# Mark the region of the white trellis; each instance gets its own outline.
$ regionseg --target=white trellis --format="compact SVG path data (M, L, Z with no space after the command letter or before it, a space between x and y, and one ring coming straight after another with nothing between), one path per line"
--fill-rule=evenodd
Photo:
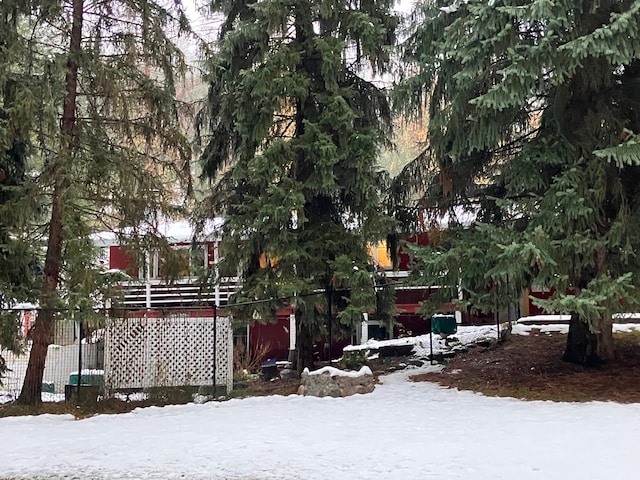
M225 317L214 319L210 317L191 317L188 312L184 314L171 314L157 318L124 318L112 319L105 330L104 366L105 370L105 387L108 392L120 389L133 389L155 387L194 386L210 386L214 384L213 376L215 371L215 386L224 386L231 392L233 385L233 335L229 319Z

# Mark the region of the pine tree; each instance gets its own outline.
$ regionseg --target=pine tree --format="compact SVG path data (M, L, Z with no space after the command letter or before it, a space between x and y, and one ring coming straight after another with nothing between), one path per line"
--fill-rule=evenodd
M445 284L460 282L471 306L487 307L533 284L555 290L550 300L540 303L546 310L572 314L565 360L596 365L614 357L611 314L634 310L640 302L637 277L639 264L633 252L638 248L640 151L635 136L640 130L638 111L640 60L640 2L624 0L546 2L499 0L489 2L472 0L458 2L427 1L419 4L419 21L405 45L404 55L416 74L406 78L397 91L399 100L409 113L421 113L424 105L429 117L428 149L407 171L431 165L436 173L416 183L404 176L401 181L423 193L423 204L438 212L466 204L478 209L477 223L464 231L453 228L440 244L420 253L424 275L446 272Z
M31 146L30 132L37 112L29 100L32 89L38 86L38 78L26 72L23 59L27 52L25 43L18 32L29 12L28 2L3 2L0 6L0 308L4 309L18 301L34 300L33 295L37 278L36 252L33 244L24 241L24 237L20 234L33 218L29 213L31 208L15 208L21 199L30 196L33 186L26 174L28 154ZM19 353L22 343L17 312L3 310L0 314L0 348ZM0 383L5 370L4 359L0 356Z
M171 38L189 28L178 3L174 11L154 2L72 0L68 2L47 2L45 9L31 3L27 27L30 57L23 59L32 73L42 80L42 87L31 96L39 112L36 123L29 131L35 146L29 157L36 174L37 197L46 208L42 214L46 217L42 239L45 243L42 282L39 298L41 310L30 334L32 344L28 367L18 402L32 404L40 401L42 375L54 320L63 316L69 318L77 312L84 316L93 311L95 290L103 283L94 263L95 252L89 235L97 230L133 228L152 223L158 212L170 213L175 189L166 184L167 171L187 179L189 175L190 148L178 122L175 79L185 68L183 56Z
M300 369L313 363L312 342L328 329L352 326L362 320L362 312L375 306L375 292L368 266L368 243L381 238L390 227L390 219L381 211L379 203L382 174L375 169L378 150L390 140L391 118L386 92L362 74L372 77L387 72L398 20L391 12L391 0L343 1L296 0L287 4L272 0L255 3L214 0L212 9L225 15L216 56L211 59L209 74L210 85L207 124L210 136L202 156L204 173L217 184L209 200L217 212L225 212L225 262L242 271L244 286L236 301L292 297L297 321L297 365ZM273 312L274 304L264 304L266 308L255 307L255 316L267 320ZM336 323L333 308L340 310Z

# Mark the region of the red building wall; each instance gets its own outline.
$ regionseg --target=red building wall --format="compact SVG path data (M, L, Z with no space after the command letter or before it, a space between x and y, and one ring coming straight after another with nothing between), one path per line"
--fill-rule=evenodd
M121 246L109 246L109 269L117 269L125 271L128 275L134 278L138 278L139 274L139 270L132 256L127 253Z
M249 333L249 348L254 352L260 351L263 347L268 349L268 357L280 360L287 360L289 351L289 321L288 317L279 317L276 322L263 324L259 322L256 322L250 326Z
M407 271L411 270L413 260L409 253L405 245L401 245L399 249L398 256L398 270L403 271ZM418 233L408 237L405 239L404 244L408 243L421 246L425 246L429 245L429 241L428 234L425 232L421 233Z

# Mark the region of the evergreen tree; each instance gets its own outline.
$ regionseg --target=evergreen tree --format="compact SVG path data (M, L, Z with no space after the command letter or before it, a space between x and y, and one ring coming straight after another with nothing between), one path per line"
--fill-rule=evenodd
M39 79L26 70L24 59L27 53L27 46L18 31L30 12L28 2L3 2L0 6L0 308L4 309L17 301L33 300L36 277L36 252L33 244L25 241L21 233L33 218L29 213L33 209L16 207L23 198L31 197L32 185L26 174L27 160L31 142L30 134L37 112L29 99L32 90L39 87ZM19 353L22 343L17 312L7 310L0 313L0 348ZM0 382L5 369L4 360L0 356Z
M62 317L71 318L77 311L85 318L93 309L95 292L103 280L94 264L95 252L89 234L99 230L152 225L158 212L171 213L175 189L166 183L167 176L189 178L190 147L180 128L175 93L175 79L184 69L183 55L171 39L189 28L178 3L173 11L153 1L103 0L92 2L73 0L69 2L48 1L41 9L34 3L30 4L27 28L30 56L24 59L31 73L42 80L41 89L33 92L30 98L38 108L37 122L28 130L35 146L29 157L36 172L35 181L39 202L45 206L45 228L29 237L34 243L39 232L44 243L42 286L39 293L40 311L30 335L32 346L24 383L18 402L29 404L40 402L42 376L54 319Z
M204 173L217 185L209 200L216 213L225 213L225 262L234 268L239 266L245 283L236 301L293 297L297 327L297 365L300 369L313 363L312 341L334 327L350 328L362 319L362 312L375 307L375 291L368 267L368 243L381 238L390 227L390 219L381 212L379 203L382 174L375 169L378 150L390 140L391 119L386 92L362 75L376 76L387 72L398 20L391 12L391 0L343 1L295 0L286 4L275 0L252 3L235 0L213 1L212 9L225 15L217 54L211 59L207 120L210 135L202 156ZM272 313L273 303L266 308L257 308L255 315L266 320ZM336 323L333 308L340 310Z
M639 264L634 253L639 244L640 152L635 136L640 130L638 111L640 68L640 2L627 0L545 2L513 0L471 1L425 1L418 6L418 21L403 51L415 74L407 77L397 89L399 103L413 114L427 113L429 124L428 149L406 170L411 173L431 165L436 173L413 182L405 175L398 181L402 191L422 194L422 205L441 213L454 206L470 205L479 213L476 223L465 229L453 228L439 243L419 253L422 278L433 276L427 282L461 283L469 306L486 308L514 298L531 284L554 289L551 299L540 303L546 310L572 314L565 360L596 365L614 356L611 314L635 310L640 302L638 283Z

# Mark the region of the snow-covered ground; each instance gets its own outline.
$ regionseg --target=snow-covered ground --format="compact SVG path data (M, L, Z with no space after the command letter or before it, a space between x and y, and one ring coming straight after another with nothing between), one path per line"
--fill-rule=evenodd
M437 364L384 376L372 394L335 399L292 396L258 397L214 403L147 408L120 415L101 415L79 421L68 415L0 418L0 479L195 479L230 480L427 479L520 480L533 479L632 480L638 478L640 459L636 449L640 434L640 404L621 405L612 402L560 403L484 397L478 394L441 388L434 384L409 382L408 375L438 368ZM514 325L514 334L528 334L534 327L548 332L566 329L561 325ZM459 338L494 334L488 326L472 330L459 329ZM621 325L615 329L640 329L640 325ZM420 349L426 339L410 340Z
M370 350L374 351L381 347L394 346L413 345L413 352L416 357L428 359L432 349L437 354L450 349L445 340L438 335L433 335L431 338L429 334L413 337L408 337L381 341L371 340L362 345L353 345L345 347L344 351ZM559 316L546 315L548 316L524 317L511 325L513 335L529 335L532 330L544 334L553 332L567 334L569 323L563 324L552 323L553 320L557 320ZM455 337L457 343L463 346L483 340L497 340L496 325L482 325L480 326L458 326L456 333L449 337ZM640 324L634 323L617 323L613 325L613 332L621 332L640 331ZM505 323L500 328L505 328L509 324ZM519 323L524 320L528 323Z
M534 479L631 480L639 477L640 463L636 445L640 436L640 404L526 402L440 388L431 383L413 383L407 380L408 371L385 376L372 394L335 399L294 396L258 397L224 402L140 409L121 415L102 415L79 421L70 416L17 417L0 419L0 434L4 440L0 449L0 478L81 479L210 479L223 480L431 479L518 480ZM438 366L412 370L413 374Z

